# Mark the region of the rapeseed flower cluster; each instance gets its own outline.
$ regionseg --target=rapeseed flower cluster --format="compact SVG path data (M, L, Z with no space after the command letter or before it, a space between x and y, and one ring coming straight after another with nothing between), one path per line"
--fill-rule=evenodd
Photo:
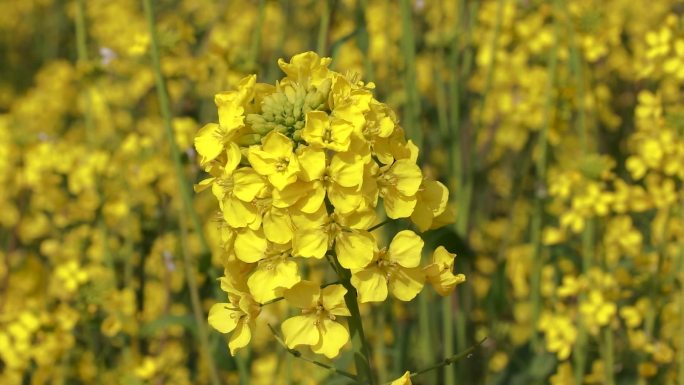
M343 75L329 69L330 59L308 52L277 62L286 76L274 85L257 83L254 75L243 78L235 91L222 92L214 96L220 122L207 124L196 134L195 145L200 163L210 176L196 185L197 190L209 189L218 201L220 229L226 267L223 288L229 295L230 302L213 305L209 322L221 332L234 331L229 344L232 353L248 344L260 306L282 297L303 313L281 323L285 342L290 349L304 344L329 358L336 357L350 336L340 317L351 316L343 299L348 290L341 283L319 288L322 283L303 279L299 265L312 261L330 262L341 279L344 270L351 274L350 282L361 303L385 301L389 293L399 300L410 301L420 292L427 278L441 295L448 295L466 277L453 274L454 255L442 247L435 251L433 263L420 268L424 241L413 230L403 230L397 233L387 247L380 247L372 232L381 218L410 220L420 232L440 226L448 219L448 190L442 183L427 178L416 163L419 150L405 135L393 111L372 96L373 83L364 84L353 75Z
M370 383L419 383L684 384L684 280L683 137L684 25L678 1L423 1L419 0L259 1L172 0L153 3L155 39L140 0L30 0L0 2L0 317L0 384L292 384L326 384L353 371L360 353L370 360ZM169 136L156 81L159 71L168 99ZM422 371L467 351L455 364ZM366 345L358 350L358 320L362 320ZM320 369L305 360L331 366L327 356L336 356L334 368ZM193 184L208 191L184 199ZM150 57L156 46L161 59L158 72Z

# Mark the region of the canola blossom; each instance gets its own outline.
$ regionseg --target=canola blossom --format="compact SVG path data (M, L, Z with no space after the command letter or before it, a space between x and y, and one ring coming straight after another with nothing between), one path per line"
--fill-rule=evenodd
M308 344L314 352L334 359L350 337L346 326L335 317L350 315L343 298L348 289L338 284L319 289L323 283L307 280L300 266L310 267L310 263L331 264L335 277L345 279L341 270L351 271L351 285L360 303L385 300L389 291L397 300L410 301L422 290L427 275L420 266L424 242L416 232L408 230L398 232L388 247L380 247L371 229L385 219L402 219L422 230L434 228L448 221L448 190L442 184L426 177L416 163L419 150L406 136L393 110L373 97L374 83L364 83L352 75L344 75L328 69L331 59L307 51L277 63L286 76L273 85L258 83L255 74L241 79L236 90L222 92L214 96L220 122L208 124L198 131L194 141L201 165L210 176L197 184L196 191L210 190L218 202L223 260L239 268L226 268L224 282L235 282L234 286L222 285L231 302L213 305L209 323L221 333L233 332L229 343L232 355L249 340L250 321L259 314L251 304L264 304L282 297L291 305L302 310L302 315L282 321L284 340L289 348ZM441 250L439 261L427 266L440 294L447 295L465 278L462 274L453 275L453 255ZM248 289L239 292L236 285Z
M0 2L0 203L0 384L225 385L441 384L684 385L684 10L680 1L589 0L557 1L486 0L251 0L25 0Z

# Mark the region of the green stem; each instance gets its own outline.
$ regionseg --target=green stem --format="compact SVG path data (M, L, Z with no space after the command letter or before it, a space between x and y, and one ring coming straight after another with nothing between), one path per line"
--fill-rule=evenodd
M475 142L472 137L472 132L477 132L478 129L471 131L471 134L461 133L460 128L456 134L458 147L458 159L454 161L459 165L460 176L457 187L457 216L455 226L456 233L463 238L467 240L467 233L469 225L473 187L474 171L476 158L474 148ZM469 26L466 30L466 49L464 53L462 64L462 69L459 80L469 78L472 68L474 55L472 45L472 35L471 30L474 28L470 24L475 22L477 18L477 13L478 1L472 3L469 10ZM487 80L485 90L482 97L481 105L484 106L488 89L491 84L493 69L493 60L487 71ZM493 50L499 33L501 12L497 12L497 27L495 31L495 37L493 40ZM453 127L460 127L460 115L453 118L457 125ZM479 118L477 122L478 128L482 126L482 113L480 113ZM455 115L459 113L458 105L456 105ZM503 6L500 0L498 7L502 9ZM464 14L467 7L463 4ZM460 102L460 94L456 95Z
M588 346L588 334L585 323L580 315L577 315L578 319L578 334L577 341L573 350L575 383L579 385L583 384L584 373L586 365ZM594 219L590 218L586 220L585 228L582 235L582 271L585 275L592 266L594 258L594 231L595 224ZM581 293L578 300L581 304L586 298L585 293Z
M250 55L248 61L248 70L253 71L256 67L256 65L261 45L262 35L262 28L265 15L265 0L259 0L258 11L258 16L257 21L252 39L250 50Z
M361 29L357 36L357 43L363 55L364 73L364 77L365 81L372 81L374 76L373 71L373 66L371 58L368 52L369 46L369 36L367 27L368 23L366 18L365 11L368 7L367 4L367 0L360 0L357 5L357 19Z
M532 255L533 267L531 282L532 306L532 323L534 331L532 335L532 345L535 350L539 350L540 346L539 336L536 331L541 305L541 293L540 286L543 261L541 236L543 225L544 206L546 190L547 146L548 148L547 136L551 121L552 110L555 102L554 91L556 80L557 58L557 50L559 33L558 24L554 18L554 42L549 56L548 79L546 87L546 103L544 115L544 124L539 134L537 146L539 152L535 164L535 168L537 185L535 193L531 226L531 239L533 247Z
M582 154L585 155L589 153L590 149L584 104L584 82L582 70L582 60L579 46L575 39L573 26L571 24L567 26L570 49L570 69L575 79L575 85L577 89L577 98L575 102L577 110L577 118L575 124L575 128L580 138ZM584 376L586 365L588 346L588 334L585 323L580 315L578 315L578 334L577 341L573 350L575 384L579 385L583 384ZM582 234L582 275L586 274L594 263L595 222L592 218L586 219L586 224ZM580 293L578 300L581 304L586 298L585 293Z
M680 290L679 309L680 319L679 326L680 330L679 335L679 354L677 355L678 359L678 385L684 385L684 317L680 316L684 313L684 237L682 237L679 253L678 262L678 270ZM684 186L680 186L680 196L679 209L681 222L684 223Z
M420 125L421 108L420 105L420 96L417 87L417 80L415 60L415 41L413 28L412 3L410 0L401 0L400 5L402 28L402 38L401 43L404 60L404 66L406 102L404 112L405 126L409 138L412 139L418 148L422 148L422 133Z
M459 66L461 47L459 37L455 36L451 44L448 60L449 66L453 72L450 77L448 86L449 92L449 108L451 112L449 118L449 122L450 164L450 174L455 182L456 189L461 189L462 185L463 169L463 155L461 149L460 112L460 99L462 91L460 87L461 86ZM459 0L457 14L460 15L465 19L465 0ZM451 193L451 197L456 196ZM460 232L459 236L464 236Z
M420 352L415 356L417 359L416 361L422 364L426 364L435 361L435 351L432 338L431 321L431 316L433 312L431 311L427 296L430 292L424 291L418 295L419 319L418 318L419 326L418 330L419 342L418 347ZM427 378L425 382L434 383L436 379L433 373L433 377Z
M604 363L605 373L605 385L615 385L614 372L614 350L613 333L609 324L603 328L603 345L602 354Z
M203 257L210 260L210 249L203 233L200 221L193 208L191 191L183 169L180 153L173 133L170 103L161 69L157 35L155 25L154 13L151 0L143 0L143 5L151 39L151 56L158 97L167 138L178 182L184 210L180 213L182 253L186 272L186 278L191 297L191 302L197 326L200 343L209 367L212 384L217 385L221 384L208 340L208 334L205 326L206 318L202 311L197 283L194 276L195 270L190 259L186 236L186 229L184 212L189 214L191 218L196 231L200 239Z
M464 358L467 358L485 342L487 338L485 338L480 341L474 345L465 350L460 353L447 358L435 364L412 373L410 375L411 379L415 377L434 370L438 369L442 367L451 365L454 363L459 361Z
M186 280L190 294L191 302L193 313L197 327L197 335L209 369L212 383L214 385L221 385L217 368L213 359L211 352L206 324L206 317L202 310L200 298L197 283L195 277L195 270L190 255L187 239L185 219L185 215L181 211L180 216L180 229L181 251L183 259Z
M201 271L209 270L211 257L209 244L202 229L202 225L193 207L192 200L192 195L189 182L184 171L180 152L174 136L172 124L172 118L169 98L161 68L157 34L155 26L155 22L154 13L151 0L143 0L143 4L151 38L151 57L157 91L165 132L169 146L179 187L180 194L185 212L189 215L193 226L199 238L201 251L200 268Z
M466 92L461 79L466 79L470 72L472 60L472 49L470 49L470 29L476 18L476 5L468 6L466 0L459 0L459 12L466 27L464 43L466 48L465 53L461 59L461 43L458 35L454 34L448 58L449 67L454 70L449 81L449 109L451 113L449 117L450 161L450 174L454 183L455 194L450 194L456 205L457 217L453 228L460 237L467 240L468 224L470 208L468 188L465 187L464 166L467 143L464 139L461 124L461 96ZM444 299L442 306L442 325L444 336L444 356L454 352L454 322L456 329L456 335L455 342L457 349L462 350L466 347L467 329L463 297L466 293L456 293L457 306L455 308L449 299ZM456 383L455 369L444 367L446 385L452 385ZM462 374L466 369L459 363L457 373Z
M375 384L370 358L370 347L365 337L361 315L359 310L357 293L350 281L351 274L349 270L342 267L335 257L338 275L342 284L347 290L345 297L345 302L351 314L348 320L349 329L355 363L357 374L357 381L361 383Z
M324 0L320 2L323 8L321 16L321 20L319 26L317 41L317 52L319 56L323 56L327 55L327 45L328 35L330 20L330 5L329 0Z
M387 219L369 228L368 231L371 232L393 221L391 219Z
M350 311L351 315L349 319L349 327L351 339L353 347L358 379L361 381L365 381L372 385L374 383L370 360L370 348L367 343L363 329L362 320L359 309L356 290L351 284L347 284L347 293L345 296L345 301Z
M83 65L87 63L88 59L87 46L87 32L85 16L85 4L84 0L77 0L75 23L77 46L77 57L78 63ZM89 88L85 86L85 104L84 121L88 142L91 143L94 141L94 121L92 115L92 102Z
M454 347L453 340L454 342L453 329L454 324L453 317L453 309L451 296L447 296L441 300L442 304L442 336L444 343L444 357L451 357L454 353ZM454 369L445 365L444 370L445 385L451 385L455 384L455 374Z
M375 329L377 334L374 340L374 360L378 373L378 383L382 384L386 382L388 377L386 359L386 350L384 336L385 326L386 328L385 320L386 306L380 306L375 313L375 320L376 318Z
M77 51L78 61L81 62L87 61L87 51L85 17L85 5L84 0L77 0L75 23L76 25L76 29Z
M304 356L298 351L294 349L288 348L284 341L282 339L272 325L268 324L268 326L273 334L277 342L289 353L293 356L302 360L313 364L320 367L328 370L335 374L338 374L356 381L357 377L353 374L336 368L332 366L310 358Z

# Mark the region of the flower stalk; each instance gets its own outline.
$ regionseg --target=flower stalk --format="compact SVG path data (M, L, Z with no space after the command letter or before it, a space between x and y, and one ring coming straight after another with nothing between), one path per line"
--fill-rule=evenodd
M186 232L184 212L189 214L200 240L203 254L208 260L210 256L208 243L204 237L200 222L192 206L192 197L187 179L184 172L179 150L175 140L172 127L170 103L161 69L158 42L154 16L154 12L151 0L144 0L143 5L151 39L151 56L156 85L165 131L178 180L180 193L183 204L180 215L181 223L181 240L183 244L183 255L186 273L186 278L191 297L193 312L197 324L199 341L208 365L212 384L217 385L221 384L215 362L211 353L209 341L199 298L199 290L194 277L195 270L190 259L185 232Z

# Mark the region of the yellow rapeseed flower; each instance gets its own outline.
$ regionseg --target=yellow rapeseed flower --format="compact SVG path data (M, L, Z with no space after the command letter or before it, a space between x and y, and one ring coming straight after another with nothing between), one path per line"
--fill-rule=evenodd
M314 352L332 358L337 356L340 350L349 339L349 333L345 325L338 322L337 316L351 316L344 302L344 296L347 291L342 285L331 285L321 289L316 283L309 281L302 281L284 292L284 297L293 306L301 309L302 314L285 320L282 325L285 342L289 348L294 348L300 345L309 345Z

